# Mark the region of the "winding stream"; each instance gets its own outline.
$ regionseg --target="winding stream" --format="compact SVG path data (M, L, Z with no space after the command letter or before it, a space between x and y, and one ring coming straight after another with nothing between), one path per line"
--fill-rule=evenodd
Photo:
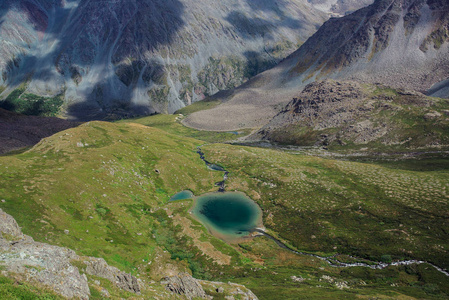
M304 252L300 252L293 249L289 247L279 240L271 235L267 233L263 230L259 228L255 228L252 232L257 232L260 234L257 236L264 236L272 240L280 247L296 254L314 257L326 262L333 267L365 267L373 269L384 269L390 266L399 266L417 264L427 264L431 266L444 275L449 277L449 272L431 263L425 261L419 260L411 260L399 261L388 263L371 261L364 259L363 260L370 262L368 263L357 262L353 263L347 263L338 261L336 257L341 254L337 254L327 257L325 257L314 254ZM229 172L220 166L213 164L206 160L205 156L201 149L201 145L197 147L197 152L202 160L205 162L206 166L212 170L219 171L223 171L224 175L223 180L214 184L219 187L219 192L225 192L225 183L228 178ZM356 260L361 260L360 258L355 257L347 255L349 258Z
M206 160L204 154L201 149L201 145L197 147L197 152L202 160L203 160L208 168L215 171L223 171L224 173L223 180L215 183L216 184L214 185L219 187L219 192L224 192L225 190L225 183L228 178L228 174L230 173L220 166L213 164Z
M338 261L338 260L334 258L340 254L337 254L327 257L320 256L315 254L300 252L292 249L271 235L260 229L255 229L254 231L259 233L264 236L272 240L279 246L284 249L288 250L296 254L301 255L309 256L317 258L326 262L333 267L367 267L373 269L384 269L390 266L396 266L418 264L428 264L435 268L438 271L449 277L449 272L437 266L425 261L417 260L412 260L400 261L388 263L369 261L369 263L363 263L359 262L355 263L346 263ZM349 257L356 260L359 258L347 255ZM367 262L369 260L363 259Z

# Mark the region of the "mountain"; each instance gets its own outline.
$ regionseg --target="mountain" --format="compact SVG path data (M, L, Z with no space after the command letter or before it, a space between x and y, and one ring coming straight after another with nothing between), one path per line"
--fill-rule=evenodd
M371 4L375 1L373 0L308 0L314 7L325 12L329 13L330 15L339 16L344 15Z
M224 96L217 99L224 103L212 110L191 114L184 124L200 129L221 130L233 130L244 127L259 127L264 125L309 83L326 78L352 80L370 83L382 83L392 87L425 92L436 83L446 80L449 76L449 5L448 1L423 0L376 0L373 4L344 17L330 19L296 51L275 67L256 76L248 82ZM443 89L436 95L447 96L447 90Z
M106 2L98 0L67 0L63 1L43 0L3 0L0 5L0 88L3 98L22 83L26 84L26 93L49 97L62 95L65 101L63 108L69 116L84 119L100 118L110 114L126 115L126 113L147 114L155 112L171 112L223 89L228 89L239 85L252 76L274 65L293 51L320 27L327 18L326 14L316 9L305 0L270 1L230 0L219 1L207 0L123 0Z
M395 90L380 84L376 85L362 84L354 82L338 82L328 80L309 84L299 95L288 103L270 122L250 137L250 140L268 140L272 142L305 146L324 146L330 148L359 148L369 147L370 151L387 151L427 149L440 150L449 148L449 100L427 97L420 93L401 90Z

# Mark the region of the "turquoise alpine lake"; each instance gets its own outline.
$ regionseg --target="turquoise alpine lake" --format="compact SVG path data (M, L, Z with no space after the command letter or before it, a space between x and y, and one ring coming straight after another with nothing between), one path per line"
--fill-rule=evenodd
M259 206L252 200L244 194L239 192L217 192L213 193L208 193L195 199L195 204L192 210L193 215L208 228L211 233L225 240L233 240L247 236L249 233L262 224L262 212Z
M184 200L188 199L192 199L194 196L194 195L191 191L187 190L185 190L178 193L177 193L171 197L169 201Z

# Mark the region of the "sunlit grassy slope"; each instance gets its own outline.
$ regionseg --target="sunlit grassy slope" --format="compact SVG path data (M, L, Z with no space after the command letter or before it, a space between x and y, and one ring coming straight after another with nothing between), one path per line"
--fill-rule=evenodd
M208 191L213 188L213 183L221 178L219 174L208 171L195 152L196 146L202 142L191 139L172 136L160 130L136 124L114 124L103 122L90 122L72 130L64 131L43 140L28 152L19 155L0 158L0 176L2 180L0 193L5 202L1 204L4 209L15 217L26 233L39 240L70 247L87 255L104 256L129 270L143 259L147 260L156 245L152 237L158 217L145 217L161 206L181 187L200 193ZM69 230L69 234L64 234L65 229Z
M72 248L80 254L103 257L111 264L132 273L147 282L187 269L198 278L246 283L261 299L324 299L370 297L390 298L405 297L441 299L449 296L449 279L428 265L392 267L383 270L373 270L365 268L335 268L316 258L294 254L280 248L270 240L258 237L250 241L229 245L207 233L206 229L187 212L192 200L168 203L169 196L187 188L197 195L216 189L213 183L222 179L222 173L208 170L195 152L197 146L223 137L216 133L201 132L197 139L186 137L197 133L183 127L171 116L157 116L133 121L156 126L161 129L130 123L90 122L47 138L25 153L0 157L1 198L0 207L15 217L24 232L37 240ZM449 175L447 169L436 171L413 171L376 165L311 157L271 150L222 144L209 144L202 147L209 161L223 165L231 173L227 190L239 190L251 196L263 209L265 225L271 233L297 249L328 255L340 253L377 260L420 259L448 268L448 209ZM219 297L212 289L209 294Z
M216 144L204 147L206 156L214 158L214 162L221 164L231 171L228 189L245 191L258 202L264 211L264 224L300 249L330 253L340 252L380 260L382 255L390 255L396 259L416 258L428 260L445 267L449 267L447 251L449 247L449 174L447 170L421 172L389 168L372 164L333 160L284 153L274 150Z

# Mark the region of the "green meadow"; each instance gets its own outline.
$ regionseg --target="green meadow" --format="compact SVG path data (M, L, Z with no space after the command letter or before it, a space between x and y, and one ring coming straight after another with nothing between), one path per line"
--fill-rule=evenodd
M223 179L223 173L209 170L195 151L201 145L208 161L218 164L230 172L227 187L227 191L240 191L252 198L262 208L264 225L269 233L293 249L323 256L332 256L341 261L374 261L423 260L449 270L449 173L446 159L438 157L439 168L413 168L411 162L362 162L332 159L270 149L223 144L249 132L227 133L198 131L182 126L179 116L157 115L114 123L92 122L56 134L43 140L28 151L0 157L1 199L0 207L15 218L24 232L39 241L71 248L81 255L104 257L108 263L136 276L146 283L158 280L170 273L184 271L192 273L196 278L245 284L261 299L304 299L367 298L440 299L449 298L449 278L428 264L388 267L379 271L363 267L336 268L317 258L297 254L281 248L273 241L263 236L229 244L211 235L204 226L191 216L192 199L169 202L170 197L183 190L191 190L196 196L217 190L214 183ZM162 286L153 285L141 297L150 297ZM45 292L30 290L50 300L54 296ZM130 297L111 288L111 294L120 297ZM3 280L0 289L10 288L13 284ZM91 290L94 298L100 295L92 282ZM221 298L211 289L208 294Z

